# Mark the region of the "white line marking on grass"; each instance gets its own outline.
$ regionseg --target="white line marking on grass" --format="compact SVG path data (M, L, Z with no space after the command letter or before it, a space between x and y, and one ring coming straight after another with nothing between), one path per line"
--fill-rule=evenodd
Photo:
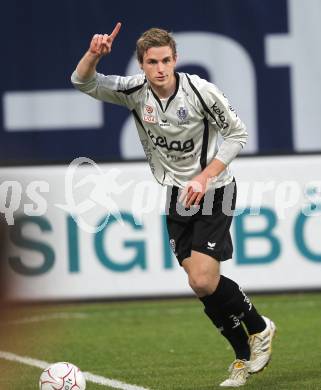
M127 390L149 390L146 388L141 387L134 385L128 384L112 379L106 378L102 376L95 375L88 372L84 372L84 375L86 379L87 380L97 384L109 386L113 388Z
M11 361L13 361L17 362L36 367L43 369L47 368L50 364L50 363L27 357L20 356L9 352L0 351L0 358Z
M62 313L53 313L35 316L20 318L22 319L12 320L0 322L0 325L11 325L22 324L39 322L46 321L54 319L81 319L88 318L88 315L84 313L66 313L60 312Z
M87 381L92 382L97 384L111 387L116 389L129 390L149 390L149 389L138 386L125 383L117 380L106 378L102 376L96 375L89 372L83 372L84 375ZM21 356L8 352L0 351L0 359L3 359L17 362L31 366L37 367L43 369L47 368L51 364L47 362L35 359L29 357Z

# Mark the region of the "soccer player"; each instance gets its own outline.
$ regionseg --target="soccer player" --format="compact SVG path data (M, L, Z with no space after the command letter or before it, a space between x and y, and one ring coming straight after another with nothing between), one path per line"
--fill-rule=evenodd
M78 64L72 76L72 83L79 90L99 100L125 106L130 109L134 117L139 136L153 174L159 183L168 187L167 212L167 225L171 246L180 264L188 274L189 284L203 304L205 313L235 350L235 359L229 368L229 377L220 384L224 387L237 387L245 384L249 374L261 371L270 361L272 339L275 332L275 325L270 319L261 316L236 282L220 274L220 262L231 258L233 249L229 228L232 221L236 198L236 182L228 167L247 141L246 128L217 86L197 76L174 71L177 60L176 43L171 34L163 29L152 28L142 34L136 45L137 59L143 74L124 77L116 75L104 75L96 72L96 66L102 57L110 54L113 43L122 25L118 22L111 34L97 34L93 36L89 48ZM223 141L218 148L219 135Z

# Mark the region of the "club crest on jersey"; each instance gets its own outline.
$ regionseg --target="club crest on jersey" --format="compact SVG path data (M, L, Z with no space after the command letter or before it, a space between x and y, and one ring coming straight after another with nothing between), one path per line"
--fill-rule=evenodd
M177 109L177 115L180 120L183 121L187 118L188 114L188 110L184 107L180 107L178 111Z

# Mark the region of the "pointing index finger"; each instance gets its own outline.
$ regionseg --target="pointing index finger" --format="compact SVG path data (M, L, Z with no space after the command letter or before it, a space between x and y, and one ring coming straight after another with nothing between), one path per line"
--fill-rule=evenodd
M110 36L113 40L117 35L121 27L121 23L119 22L118 22L115 27L114 29L110 35Z

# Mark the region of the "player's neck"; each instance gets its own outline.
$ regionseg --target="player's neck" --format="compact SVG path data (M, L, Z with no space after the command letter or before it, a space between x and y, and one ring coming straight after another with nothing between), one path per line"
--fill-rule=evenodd
M170 83L167 84L169 85L161 86L151 85L151 89L152 88L154 93L161 99L165 99L168 98L173 95L176 89L176 86L177 80L174 74L173 77Z

